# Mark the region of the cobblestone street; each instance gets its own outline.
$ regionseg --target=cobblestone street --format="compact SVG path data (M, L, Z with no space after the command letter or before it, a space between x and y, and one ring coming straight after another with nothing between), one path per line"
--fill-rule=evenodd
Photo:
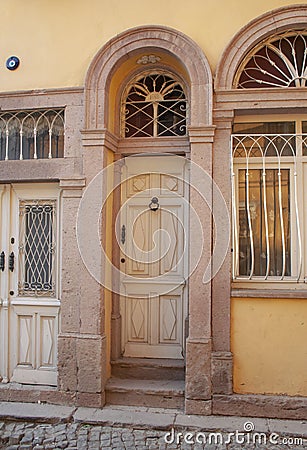
M261 449L267 450L288 449L307 449L307 443L306 438L302 443L294 438L288 439L287 445L282 437L274 437L273 444L269 440L269 434L266 438L262 435L261 439L257 437L255 441L248 444L246 440L247 434L245 436L245 443L239 444L234 437L226 433L220 433L216 429L216 434L207 432L197 435L197 431L193 430L189 435L187 429L176 430L174 434L167 433L167 442L165 441L166 431L158 430L144 430L144 429L89 425L77 423L65 423L55 424L20 422L0 422L0 448L8 450L74 449L83 450L117 449L146 450L174 449L195 450L206 449L210 450ZM205 435L208 443L196 443L196 437L202 442Z
M99 450L103 449L118 450L169 450L173 449L192 450L240 450L294 450L307 449L307 422L303 420L286 420L250 417L210 416L185 415L182 411L155 408L108 405L103 408L91 408L32 403L0 402L0 450L47 450L56 449Z

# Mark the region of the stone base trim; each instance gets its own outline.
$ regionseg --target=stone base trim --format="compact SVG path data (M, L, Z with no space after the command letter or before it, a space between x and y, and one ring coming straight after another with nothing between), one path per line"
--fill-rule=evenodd
M58 364L58 372L59 370L58 382L59 388L64 392L68 391L101 395L103 394L106 378L104 361L106 352L106 337L98 335L92 334L65 333L58 336L58 347L59 351Z
M232 353L228 352L212 352L212 388L214 394L223 394L228 395L232 394Z
M260 417L287 419L292 419L305 420L307 416L307 398L303 397L276 396L274 395L238 395L213 395L213 403L212 414L217 415L228 415Z
M78 392L77 395L76 401L76 405L82 407L87 407L100 408L104 406L105 404L105 392L101 393Z
M297 397L266 395L214 395L212 400L190 399L185 399L185 414L208 416L212 415L217 416L243 416L297 420L305 420L307 416L307 398L303 397ZM83 406L95 408L102 408L105 403L105 398L104 393L78 393L61 391L54 387L22 385L16 383L8 384L0 384L0 402L43 403L58 405L73 406Z
M121 350L122 352L121 343L121 315L119 314L112 314L111 321L111 358L112 360L116 360L121 357ZM118 301L119 303L119 299L115 299Z
M194 400L186 399L185 402L185 414L201 415L208 416L212 414L212 401L210 400Z
M15 383L9 384L0 384L0 402L22 402L26 403L30 402L34 403L38 403L38 402L51 404L71 406L75 405L76 401L74 392L70 392L60 391L54 387L42 386L35 385L37 386L22 385Z
M101 393L89 393L65 391L58 390L54 387L42 386L23 385L15 383L9 384L0 384L0 402L42 403L52 404L57 405L87 407L102 408L105 404L105 392Z
M211 374L211 351L212 345L210 339L199 341L188 339L186 345L186 380L185 393L186 399L191 400L204 401L211 400L212 395Z

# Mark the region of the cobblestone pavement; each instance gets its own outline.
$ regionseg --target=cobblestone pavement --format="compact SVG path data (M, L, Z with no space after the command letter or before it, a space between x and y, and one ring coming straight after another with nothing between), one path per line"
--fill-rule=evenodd
M169 450L173 449L192 450L199 450L203 449L210 450L262 449L267 450L290 449L294 450L307 449L307 441L300 438L280 436L276 434L270 435L261 435L250 433L241 434L237 437L231 433L207 432L201 433L197 431L178 430L167 432L159 430L146 430L142 429L87 425L78 423L50 424L22 422L0 422L0 449L13 450L37 450L46 449L95 450L106 449L119 450L123 449L140 450ZM197 440L203 443L206 438L206 444L197 443Z

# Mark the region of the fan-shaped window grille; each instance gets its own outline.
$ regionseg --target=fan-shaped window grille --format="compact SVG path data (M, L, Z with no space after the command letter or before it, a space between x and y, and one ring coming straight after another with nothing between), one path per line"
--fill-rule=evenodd
M171 75L160 72L154 72L140 75L130 84L124 93L123 97L121 113L121 136L128 138L147 137L170 136L186 136L187 106L186 98L182 84Z
M272 36L263 41L254 48L245 58L241 64L235 78L234 87L239 89L258 88L291 87L306 87L307 83L307 30L292 30L281 34Z

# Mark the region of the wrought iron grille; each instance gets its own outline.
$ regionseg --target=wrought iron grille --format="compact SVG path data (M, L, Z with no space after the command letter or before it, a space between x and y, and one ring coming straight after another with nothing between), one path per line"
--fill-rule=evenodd
M234 134L231 141L232 159L232 197L233 219L233 278L242 278L262 280L283 280L288 277L300 279L302 264L302 247L300 217L300 204L298 200L298 191L297 168L298 155L302 156L306 143L307 136L295 134L290 135Z
M42 295L55 296L55 276L56 262L55 258L56 242L56 200L44 200L35 202L21 201L19 210L20 218L19 259L19 295Z
M270 37L258 44L245 58L240 66L234 81L234 87L239 89L256 88L285 87L306 87L307 83L307 30L290 30Z
M154 72L141 75L130 84L123 95L121 119L122 128L121 133L122 137L130 138L137 137L180 136L185 136L187 129L186 125L187 117L187 102L182 84L172 76L161 72Z
M10 112L2 112L0 115L0 160L19 160L28 159L59 158L64 156L64 109L53 109L51 110L34 110Z

